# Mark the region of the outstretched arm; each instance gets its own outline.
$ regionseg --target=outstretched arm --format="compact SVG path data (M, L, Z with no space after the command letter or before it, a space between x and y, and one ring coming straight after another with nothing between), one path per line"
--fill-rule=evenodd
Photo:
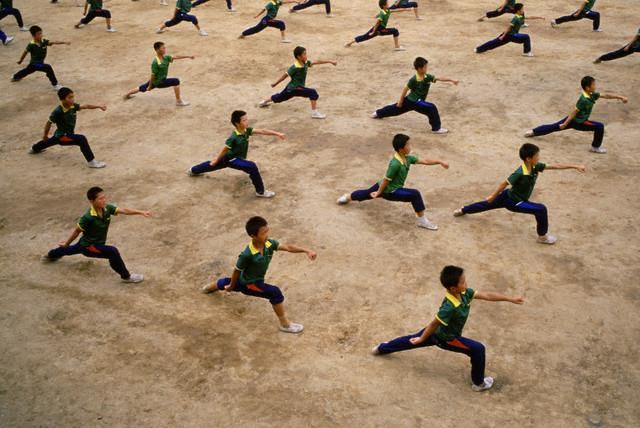
M509 182L505 180L501 183L500 184L496 190L486 199L489 203L493 202L497 197L498 195L504 191L509 184Z
M66 241L61 241L60 240L59 245L63 247L68 247L77 238L82 231L79 226L76 226L75 228L69 237Z
M445 77L437 77L437 81L440 82L445 82L450 83L454 85L458 85L459 81L451 78Z
M433 319L425 328L423 332L420 337L411 338L410 341L413 345L417 345L424 342L430 336L434 333L441 323L437 319Z
M526 18L526 20L544 20L545 18L546 17L538 16L531 16L527 15Z
M313 261L317 258L317 253L309 249L295 245L291 244L280 244L278 247L278 251L284 251L294 253L305 253L309 259Z
M253 134L262 135L275 136L281 140L285 140L287 136L283 133L268 129L253 129Z
M446 162L441 160L433 159L421 159L416 163L423 165L428 165L426 166L435 165L439 165L443 167L444 169L448 169L450 165Z
M107 108L107 106L103 104L102 105L84 104L79 106L81 110L86 109L101 109L99 110L105 111Z
M54 45L59 44L70 45L71 43L72 42L60 41L49 41L49 45Z
M152 216L151 212L149 211L138 210L136 209L124 208L118 207L116 212L118 213L116 214L133 215L140 215L146 218L148 218Z
M287 72L286 74L285 72L277 81L272 84L271 83L271 87L275 87L276 86L286 79L288 76Z
M336 66L338 62L335 60L318 60L312 62L312 65L333 64L332 65Z
M487 291L488 292L475 291L475 293L473 296L474 299L489 301L495 301L493 302L503 301L510 302L516 304L524 304L524 298L519 296L515 297L511 297L497 292L493 292Z
M546 165L545 169L548 170L559 170L574 169L582 173L586 172L586 168L584 165L576 164L548 164L550 165Z
M195 59L195 56L187 55L178 55L171 58L174 60L189 59Z
M622 95L615 94L609 93L602 93L600 97L604 99L617 99L623 101L621 102L626 103L628 102L628 98Z

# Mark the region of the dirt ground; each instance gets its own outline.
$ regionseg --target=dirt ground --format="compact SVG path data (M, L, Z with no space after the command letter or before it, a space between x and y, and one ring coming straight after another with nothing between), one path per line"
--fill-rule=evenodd
M226 13L222 0L212 1L194 10L210 37L203 38L186 22L159 36L153 30L172 13L156 1L108 1L118 33L108 35L100 18L81 30L72 29L82 11L70 0L53 5L44 0L14 0L28 25L41 24L48 39L72 41L71 46L53 46L48 57L62 84L74 88L79 103L107 103L108 111L80 111L76 131L86 135L106 170L87 169L77 148L54 147L37 156L28 155L57 99L44 75L33 75L16 84L8 82L28 38L8 16L1 27L17 40L0 51L0 350L0 427L176 426L326 427L343 426L416 427L571 427L590 426L631 427L640 425L638 343L640 338L638 221L640 54L595 66L591 60L626 43L638 29L638 0L598 1L604 33L593 33L587 20L550 28L547 19L573 11L579 1L527 1L527 15L543 15L547 21L529 21L535 58L520 57L521 47L512 44L480 56L473 53L473 47L498 35L508 24L510 15L479 24L476 19L500 0L420 1L424 21L416 21L410 13L391 16L390 25L399 29L407 52L393 52L391 38L380 38L346 49L343 43L369 28L377 11L374 0L335 1L333 20L318 6L294 15L281 11L294 44L281 44L274 28L242 41L236 35L251 24L265 0L238 0L236 14ZM552 247L535 244L534 218L502 211L456 219L450 214L459 206L487 196L520 163L516 154L526 128L558 120L571 110L580 93L579 80L585 74L596 76L600 90L626 94L631 102L599 100L591 117L606 123L606 156L588 153L591 135L571 130L538 139L543 161L585 163L589 172L561 171L543 173L532 198L549 206L551 230L560 240ZM373 344L418 330L431 320L444 294L437 275L445 264L463 265L472 288L525 295L526 305L476 302L464 334L487 346L487 374L495 377L495 388L483 394L471 392L468 358L432 348L374 358L368 353ZM204 296L198 289L214 277L230 274L236 257L248 242L243 223L255 213L268 218L274 239L309 246L320 254L313 264L302 255L282 253L274 257L267 279L284 290L289 316L307 327L301 336L281 334L267 302L237 294ZM86 206L85 191L95 184L105 188L110 200L121 206L152 210L154 218L118 217L112 223L108 242L119 247L130 270L147 276L141 285L123 285L105 262L74 256L46 266L38 258L68 236ZM449 160L452 168L414 167L406 185L421 189L438 232L417 229L409 206L380 200L338 208L334 200L344 192L370 185L382 176L391 153L390 140L397 131L411 135L415 154ZM278 193L273 200L257 200L247 175L227 169L198 179L185 176L187 167L213 157L232 129L228 119L233 109L247 109L252 125L286 132L287 141L255 136L248 157L258 162L268 189ZM415 113L378 121L368 118L372 110L397 99L418 54L429 58L432 74L460 79L458 88L436 83L429 92L451 134L430 135L426 118ZM318 89L325 121L311 120L308 101L297 99L261 110L254 103L274 92L270 85L292 62L292 48L304 44L311 59L338 59L339 65L312 68L306 83ZM124 103L120 96L148 78L154 40L166 41L169 54L193 54L197 59L174 62L169 75L181 78L186 109L174 106L172 90L155 90Z

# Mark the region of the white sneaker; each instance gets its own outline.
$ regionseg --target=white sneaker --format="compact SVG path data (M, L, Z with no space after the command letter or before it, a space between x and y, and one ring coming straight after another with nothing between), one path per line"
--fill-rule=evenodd
M86 164L90 168L102 168L106 167L106 163L94 159Z
M535 135L533 130L529 130L525 132L524 137L529 138L534 137Z
M181 106L181 107L185 106L189 106L190 104L190 102L182 100L176 102L176 106Z
M279 326L279 330L283 332L296 334L302 332L304 328L302 324L290 323L288 327Z
M378 112L373 111L375 112L371 113L370 117L376 119L378 118L377 113Z
M4 42L3 43L5 46L10 44L14 39L15 38L11 36L7 36Z
M168 6L168 2L165 0L160 0L160 5L164 6Z
M444 128L440 128L440 129L434 131L430 131L434 134L445 134L449 132L448 129Z
M24 26L22 27L20 27L19 30L23 32L28 32L29 30L30 29Z
M478 53L478 49L476 48L474 48L474 53Z
M462 210L462 208L461 208L454 211L453 216L456 217L464 216L465 214Z
M472 390L476 392L479 392L490 389L492 386L494 381L493 378L489 377L485 377L483 383L484 384L478 385L472 384Z
M417 224L418 227L425 228L429 230L438 230L438 226L435 224L431 222L425 217L420 217Z
M375 345L371 350L372 355L379 355L381 354L379 349L379 345Z
M425 19L422 17L416 17L416 20L421 21Z
M209 294L220 290L218 288L216 283L212 283L206 285L201 288L201 292L205 294Z
M404 46L401 46L394 48L394 51L406 51L406 48Z
M592 31L594 32L602 32L603 30L599 28L600 29L596 29Z
M292 41L288 39L283 39L282 38L281 43L288 44L292 43Z
M556 28L558 25L555 20L551 20L550 23L551 27Z
M290 8L289 11L289 13L296 13L297 11L292 8Z
M538 237L537 242L543 244L552 245L556 243L557 242L557 238L555 236L551 235L546 235L543 237Z
M349 203L349 196L348 194L344 194L338 198L336 202L337 202L338 205L344 205Z
M258 107L263 108L264 108L268 107L271 102L270 100L265 100L258 103Z
M56 91L60 90L63 86L59 84L55 84L57 85L53 85L52 88L55 92Z
M122 282L129 283L139 283L143 281L144 280L144 276L141 274L137 274L133 273L135 274L131 274L129 278L125 279L122 279Z
M271 198L275 196L275 192L267 190L265 190L262 194L256 193L256 197L263 198Z
M590 149L590 152L601 154L605 154L607 153L607 149L601 146L602 147L593 147L593 145Z
M526 53L522 53L522 56L529 57L534 57L534 54L532 52L528 52Z
M332 13L328 14L326 14L327 19L328 18L332 18L336 16Z
M200 175L198 174L193 173L191 168L189 168L186 173L188 176L193 177Z
M231 6L233 7L231 9L227 9L227 12L232 13L234 13L238 11L234 8L236 7Z
M165 30L166 29L158 28L156 31L157 34L160 34L164 32Z
M317 110L313 111L312 110L311 116L312 118L317 119L325 119L326 117L326 115L322 113Z
M525 22L522 26L522 28L527 28L530 26L526 23Z
M198 32L199 35L202 36L208 36L208 34L204 29L200 29Z
M113 33L118 31L115 28L111 27L112 28L108 28L107 27L106 32Z

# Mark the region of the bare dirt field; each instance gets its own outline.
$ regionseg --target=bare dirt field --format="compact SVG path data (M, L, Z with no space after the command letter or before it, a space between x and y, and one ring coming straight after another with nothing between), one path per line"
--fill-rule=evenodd
M227 14L223 0L214 0L193 10L210 36L202 37L186 22L159 36L154 31L172 10L150 0L105 2L118 33L108 34L100 17L82 30L72 29L83 11L70 0L54 5L44 0L14 0L28 25L39 24L49 39L71 41L71 46L51 46L48 57L63 85L73 88L79 103L107 103L108 111L80 111L76 131L87 136L98 159L109 164L104 170L87 169L77 148L54 147L35 157L26 153L39 138L57 97L42 73L9 83L30 35L18 31L12 16L0 23L16 41L0 51L0 427L184 426L206 427L375 427L639 427L640 252L639 229L640 54L594 66L593 59L630 41L640 24L638 0L598 1L604 33L592 33L590 21L573 22L552 30L547 19L572 12L580 1L529 0L526 13L548 18L528 22L535 58L523 58L521 46L511 44L478 56L472 48L498 35L508 24L511 14L481 24L475 20L500 0L420 1L423 22L408 13L392 16L388 25L399 29L406 52L393 52L391 38L379 38L346 49L342 44L370 27L378 10L374 0L334 1L334 19L327 19L321 6L290 15L285 4L278 15L287 23L291 45L281 44L274 28L240 41L239 32L252 24L264 0L237 0L237 14ZM532 199L548 205L552 233L560 238L556 246L536 245L534 218L502 211L453 219L452 211L462 205L485 197L520 164L517 153L526 129L558 120L571 111L580 93L579 80L586 73L596 77L600 90L628 95L629 104L600 99L591 117L606 124L606 156L588 153L591 135L570 130L533 140L542 148L542 161L584 163L588 172L552 171L542 174ZM481 394L470 391L469 358L431 348L374 358L368 351L376 343L418 330L431 320L444 295L437 276L446 263L465 266L470 287L526 296L524 305L476 302L464 333L487 346L487 374L496 378L493 390ZM243 223L255 213L268 218L274 239L309 246L319 253L316 263L296 254L276 254L267 279L283 288L290 317L306 326L303 335L281 334L268 302L237 294L203 296L198 289L213 278L231 273L237 255L248 242ZM85 191L99 184L117 205L152 210L154 218L116 217L112 223L108 242L119 247L130 270L146 276L140 285L123 285L105 261L76 256L43 265L39 257L69 235L86 206ZM416 228L410 206L380 200L340 207L334 203L339 195L381 179L392 152L390 141L398 131L411 135L415 154L448 160L452 168L413 167L406 186L421 189L438 232ZM186 169L217 154L232 129L228 121L233 109L248 110L251 125L286 132L287 141L254 136L248 157L258 163L273 200L256 199L248 175L228 169L197 178L186 177ZM439 108L448 136L431 135L426 118L415 113L378 121L368 117L374 109L397 100L418 54L430 60L430 72L462 80L458 87L435 83L428 96ZM294 61L291 52L297 44L307 47L310 59L338 59L339 65L312 67L306 84L317 89L326 121L311 120L308 101L300 99L258 110L255 103L276 91L269 86ZM168 75L181 79L186 108L176 107L171 89L155 90L125 102L121 95L147 78L155 40L165 41L169 54L195 55L197 59L174 62Z

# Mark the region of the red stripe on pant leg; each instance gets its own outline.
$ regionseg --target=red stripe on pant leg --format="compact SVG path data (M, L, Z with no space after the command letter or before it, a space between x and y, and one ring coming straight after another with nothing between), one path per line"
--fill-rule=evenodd
M63 136L58 139L62 142L69 142L73 141L73 139L67 136Z
M263 290L258 287L257 285L253 284L247 284L246 287L251 290L256 292L263 293Z
M447 342L447 344L453 346L464 349L469 350L470 348L465 345L457 339L454 339L454 340Z
M101 251L97 249L94 245L91 245L87 247L87 250L93 253L100 254L101 254Z
M595 125L590 121L584 121L583 123L587 125Z

